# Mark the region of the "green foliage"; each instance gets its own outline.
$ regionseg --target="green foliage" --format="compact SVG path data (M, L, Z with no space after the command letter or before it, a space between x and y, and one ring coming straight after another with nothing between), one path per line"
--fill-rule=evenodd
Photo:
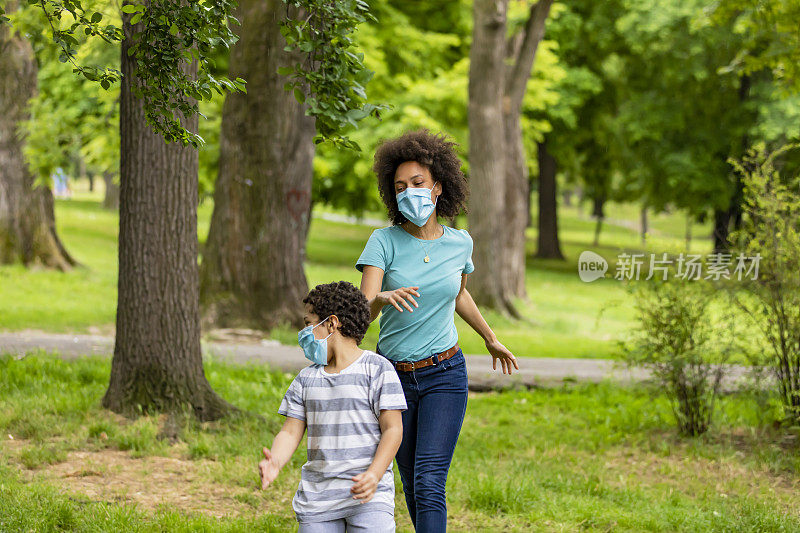
M720 320L712 311L718 293L708 282L679 280L673 276L666 279L638 282L633 285L638 323L627 343L623 343L624 360L631 367L641 366L651 370L659 395L665 393L669 397L679 429L685 435L695 436L706 432L710 426L725 370L721 363L727 363L732 353L741 349L732 333L733 316L726 315Z
M364 67L364 54L354 50L351 34L358 25L368 20L377 20L371 15L369 5L363 0L347 0L332 2L321 0L283 0L288 4L298 7L305 18L301 20L288 17L281 21L280 30L285 39L287 51L298 50L306 54L304 64L298 63L293 67L282 67L277 70L280 75L291 75L293 81L285 83L286 90L293 90L296 100L307 105L306 114L316 118L317 135L313 138L316 145L327 139L335 144L360 151L359 144L338 133L347 125L355 127L357 122L371 115L380 118L380 111L389 107L368 103L365 88L374 73Z
M747 257L760 257L757 279L747 279L746 287L752 299L738 298L738 303L754 320L761 329L769 349L758 358L757 363L770 365L777 378L778 395L782 402L788 421L800 425L800 175L781 174L779 161L782 156L792 149L800 148L800 144L788 144L770 153L762 143L752 148L741 160L730 160L741 177L744 185L745 212L742 228L734 236L736 244Z
M150 2L145 5L125 2L122 7L123 16L138 30L134 35L132 44L127 53L134 58L137 76L142 82L132 88L134 94L145 101L145 115L149 124L169 141L177 141L197 147L204 141L199 135L186 130L175 116L175 110L187 117L200 113L197 100L210 100L214 91L221 95L225 91L245 91L245 79L230 80L225 76L214 76L214 50L218 45L229 49L238 39L229 26L239 21L231 14L235 4L232 0L189 2ZM198 69L196 77L184 72L181 64L198 61Z
M377 20L359 25L354 37L358 49L368 52L364 59L366 68L375 73L369 85L369 98L392 103L392 108L382 113L382 120L366 119L356 129L349 125L344 131L363 151L340 150L329 144L319 145L314 163L313 201L345 209L352 214L361 215L369 211L383 211L371 166L375 148L382 139L396 136L407 130L423 126L449 134L459 145L459 155L466 159L467 123L466 118L467 96L468 50L467 43L469 28L458 22L469 11L463 2L451 2L444 8L438 5L436 17L429 14L422 4L382 0L369 4ZM429 24L448 28L441 32L429 29ZM454 33L455 29L467 32L462 34Z
M233 80L213 74L215 48L232 46L238 39L228 26L239 22L230 14L234 4L232 0L188 2L176 0L167 2L149 2L145 4L122 3L122 15L135 25L141 24L132 36L134 42L128 51L134 62L134 69L141 82L133 87L134 94L143 99L146 119L155 132L162 134L170 142L177 141L197 147L204 142L199 135L184 129L175 111L186 117L199 113L197 100L210 99L213 91L244 91L245 81L239 78ZM37 6L42 12L51 31L53 42L60 48L59 61L73 63L73 73L80 73L85 79L98 84L107 91L121 78L121 72L116 68L83 65L77 51L82 39L96 37L107 43L121 42L123 38L122 28L113 23L102 24L107 17L92 4L71 0L28 0L28 4ZM198 61L198 71L196 77L185 72L182 63ZM74 21L66 27L68 15Z
M114 175L118 173L119 157L119 87L114 86L105 91L96 83L65 70L57 58L62 50L42 33L47 22L40 9L34 6L12 13L14 27L25 34L32 44L38 66L38 92L29 102L30 118L19 125L26 138L24 149L29 167L38 180L47 183L56 168L70 169L78 166L77 161L82 157L87 172L95 175L108 172ZM115 44L96 39L83 39L76 53L76 61L119 65L119 51ZM111 5L108 0L84 2L85 9L107 10ZM119 25L119 21L107 16L113 22Z
M728 64L722 67L723 71L750 74L767 69L786 92L797 94L800 89L800 33L797 28L800 17L800 0L726 0L714 4L710 9L710 17L717 24L733 23L736 32L745 42L736 55Z

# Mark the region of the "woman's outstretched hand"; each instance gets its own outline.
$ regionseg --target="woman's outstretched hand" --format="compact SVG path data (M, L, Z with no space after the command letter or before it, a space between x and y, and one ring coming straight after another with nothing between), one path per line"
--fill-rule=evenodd
M413 312L413 310L406 301L406 299L416 307L419 307L413 296L419 297L418 286L413 286L411 287L402 287L395 290L379 292L374 298L383 305L393 305L398 311L403 312L403 310L400 306L401 303L409 312Z
M514 368L519 369L515 356L501 343L496 338L492 340L488 340L485 342L487 349L492 356L493 370L496 370L496 364L498 359L500 359L504 375L505 373L512 374L512 363Z
M278 475L280 468L268 448L263 447L262 451L264 455L265 459L261 460L259 464L259 471L262 483L262 490L267 488L267 487Z

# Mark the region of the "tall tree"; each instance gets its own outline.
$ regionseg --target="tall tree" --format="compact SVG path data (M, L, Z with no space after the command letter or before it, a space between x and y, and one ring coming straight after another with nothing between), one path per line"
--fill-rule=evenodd
M313 117L305 115L306 107L282 87L286 79L277 73L278 68L289 67L303 59L299 51L286 52L279 24L288 9L281 0L240 0L236 14L242 24L237 45L231 50L230 74L248 79L248 93L228 95L223 107L219 170L214 193L214 209L201 267L201 298L205 317L216 326L246 325L269 329L283 322L302 325L302 311L297 304L307 292L307 283L302 266L305 254L305 238L309 222L315 126ZM294 6L289 6L291 17L303 16Z
M72 62L75 71L106 89L123 77L120 112L121 173L117 334L109 386L102 405L122 413L191 407L200 419L209 420L222 416L232 407L213 392L203 373L200 344L196 206L198 194L198 158L193 149L204 142L197 132L198 99L211 99L212 90L243 90L245 81L212 74L214 45L230 46L236 39L230 29L232 1L191 2L187 0L123 2L123 30L112 24L102 24L103 13L88 13L82 3L65 0L44 0L37 4L53 25L53 40L63 48L60 60ZM358 0L357 8L324 0L302 2L323 21L306 27L305 21L294 20L285 27L288 45L310 53L307 58L310 68L295 64L293 83L297 99L309 98L309 114L316 118L317 142L330 139L352 148L356 144L337 133L343 124L353 124L384 107L365 104L364 84L370 78L359 57L349 50L352 21L366 18L369 6ZM90 67L76 63L76 29L109 42L122 40L121 72L105 67ZM342 77L321 76L314 68L318 61L328 71L344 73ZM59 30L61 17L68 12L76 22L67 30ZM8 21L0 5L0 25Z
M529 193L520 124L521 106L538 45L543 37L545 22L553 1L542 0L531 6L524 32L506 41L508 1L475 0L473 8L473 39L470 54L468 115L470 135L469 148L471 196L481 200L469 213L470 230L475 239L474 256L476 271L471 291L477 302L513 316L519 316L511 298L525 295L525 229L528 223Z
M29 118L28 101L37 94L37 67L32 46L25 38L6 24L0 24L0 121L0 264L21 261L25 264L39 263L45 266L65 270L74 266L75 262L63 246L56 232L53 195L46 184L38 183L29 168L23 152L25 140L18 127ZM19 2L11 1L6 4L9 14L17 10Z
M538 143L539 180L538 195L538 221L537 258L564 259L560 246L558 235L557 196L557 185L556 180L557 162L554 156L548 151L547 141Z
M240 0L238 13L242 23L238 44L233 48L230 61L231 73L248 79L248 94L230 94L223 106L219 169L214 196L215 205L208 239L204 248L201 281L201 296L207 321L218 326L245 325L268 329L285 322L302 327L302 311L297 304L308 291L304 270L305 245L310 219L315 132L332 133L380 108L364 102L364 86L372 74L364 69L360 57L349 50L351 28L369 15L366 3L328 5L314 11L314 2L286 5L280 0ZM284 90L284 74L294 72L300 80L292 94ZM319 111L331 108L344 109L344 118ZM309 32L302 43L295 39L296 32ZM304 73L292 68L307 59ZM309 79L318 80L312 92L307 90ZM320 112L316 123L309 110Z
M526 297L526 231L530 217L530 192L528 171L523 144L521 117L524 98L539 44L544 37L546 24L553 0L539 0L530 6L528 16L523 30L513 35L506 45L505 71L502 101L505 148L505 193L504 210L506 214L506 230L503 235L505 243L502 249L502 266L504 291L511 296Z
M212 390L204 374L201 353L198 291L197 228L198 153L192 147L166 142L163 136L152 131L146 123L143 102L134 95L141 83L128 52L134 43L134 36L143 37L144 23L131 24L132 15L124 13L121 54L122 80L120 108L121 163L118 300L116 323L116 339L109 387L102 401L103 406L117 412L135 414L138 409L177 410L189 405L200 420L213 420L225 414L230 406ZM191 133L197 132L198 116L191 115L181 119L181 126ZM197 73L197 61L187 63L180 61L180 72L190 79Z

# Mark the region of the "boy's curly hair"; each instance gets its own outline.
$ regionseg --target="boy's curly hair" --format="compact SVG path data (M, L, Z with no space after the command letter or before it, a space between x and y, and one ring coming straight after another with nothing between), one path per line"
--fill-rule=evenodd
M452 222L461 211L467 212L467 200L469 192L467 181L461 169L461 161L455 151L456 143L447 140L444 134L433 134L426 128L408 132L395 139L383 140L375 152L373 170L377 176L379 192L388 211L389 218L395 226L408 220L400 212L397 205L394 182L396 170L400 164L413 160L429 169L433 179L441 184L442 192L438 198L436 206L437 215L445 217Z
M354 338L360 344L370 324L370 311L368 301L362 292L352 284L346 281L339 281L326 284L320 284L313 288L303 300L303 303L310 304L314 312L321 320L331 315L336 315L341 325L340 331L343 336Z

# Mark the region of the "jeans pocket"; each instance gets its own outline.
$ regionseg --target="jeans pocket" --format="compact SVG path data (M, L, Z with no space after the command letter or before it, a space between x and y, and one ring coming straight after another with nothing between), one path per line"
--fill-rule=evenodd
M466 366L466 360L460 348L452 357L441 362L442 370L444 371L455 368Z

